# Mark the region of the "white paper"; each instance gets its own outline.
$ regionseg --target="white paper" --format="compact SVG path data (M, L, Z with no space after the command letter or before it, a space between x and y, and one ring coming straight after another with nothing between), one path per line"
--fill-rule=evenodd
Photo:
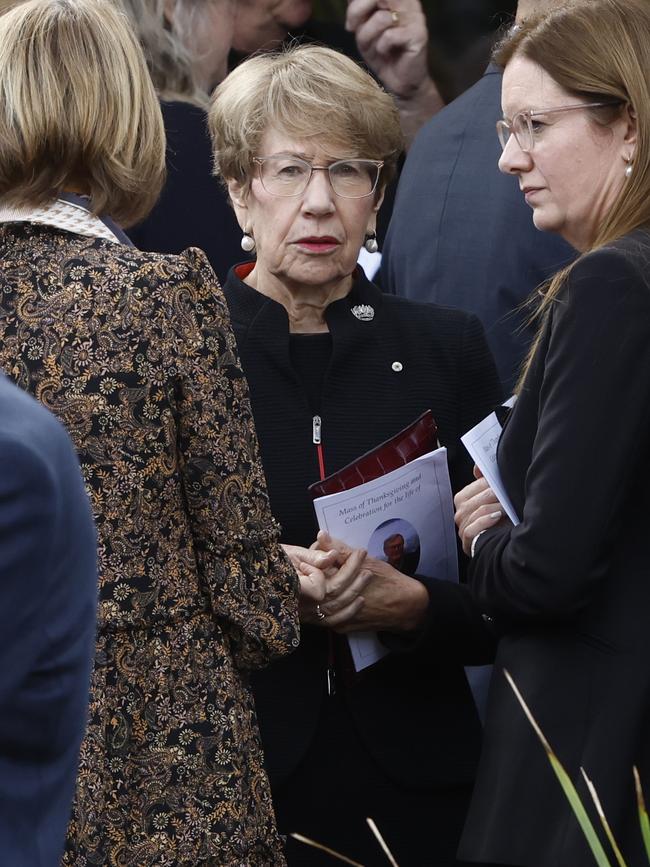
M461 440L510 519L516 526L520 521L512 504L503 486L498 467L497 458L497 448L502 429L495 412L493 412L460 438ZM514 396L503 405L512 407L515 400Z
M446 448L439 448L377 479L346 491L318 498L314 502L319 527L352 547L365 548L370 556L385 560L390 559L383 546L400 545L399 536L403 538L403 552L399 569L407 574L458 581L458 568L452 492L448 473ZM349 633L348 638L355 667L359 671L377 661L389 652L381 643L374 632Z

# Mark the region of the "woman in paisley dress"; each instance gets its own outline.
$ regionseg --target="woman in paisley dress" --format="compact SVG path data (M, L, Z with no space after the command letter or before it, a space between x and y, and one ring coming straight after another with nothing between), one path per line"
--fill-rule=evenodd
M139 48L122 13L106 0L27 0L0 19L0 367L63 420L76 444L98 527L100 576L99 621L88 730L82 747L77 791L63 864L82 866L205 865L261 867L283 864L247 673L292 650L298 644L297 577L278 543L259 460L248 395L220 288L204 254L194 249L175 256L138 252L107 214L125 226L144 216L155 200L164 178L165 146L160 109Z

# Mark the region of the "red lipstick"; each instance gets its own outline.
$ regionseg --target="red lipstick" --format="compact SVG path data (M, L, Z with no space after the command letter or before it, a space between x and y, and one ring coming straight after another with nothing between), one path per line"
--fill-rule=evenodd
M325 253L330 252L334 249L339 246L339 241L335 238L331 236L309 236L299 239L295 242L298 246L311 252L320 253Z

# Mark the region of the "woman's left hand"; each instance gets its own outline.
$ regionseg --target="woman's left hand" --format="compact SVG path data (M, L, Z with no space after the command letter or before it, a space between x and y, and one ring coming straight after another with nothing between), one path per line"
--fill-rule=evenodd
M336 610L336 599L327 580L325 600L320 609L326 616L326 624L336 631L343 633L362 630L403 632L417 629L425 618L429 602L428 592L422 583L396 570L386 562L366 555L362 567L370 577L362 593L364 603L357 611L342 617ZM324 551L334 549L346 557L353 549L321 530L315 544Z
M341 557L335 550L331 549L327 551L309 549L299 546L283 544L282 547L289 558L297 573L300 583L299 612L301 622L322 625L323 618L319 615L320 603L324 601L326 592L326 575L335 574L341 562Z
M502 521L506 520L499 501L485 479L481 476L457 493L454 500L456 510L455 519L464 552L469 556L474 538L480 533L497 525Z

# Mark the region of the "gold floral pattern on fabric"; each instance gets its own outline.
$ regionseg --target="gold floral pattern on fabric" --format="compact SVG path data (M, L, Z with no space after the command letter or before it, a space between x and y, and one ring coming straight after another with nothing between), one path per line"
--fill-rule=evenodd
M162 256L46 227L12 224L0 228L0 367L62 419L76 443L99 532L99 625L87 734L82 746L77 792L63 864L78 867L146 867L150 865L218 865L222 867L266 867L285 864L274 819L247 673L298 645L297 578L278 543L278 529L271 517L248 398L223 297L203 252L191 249L178 256Z

